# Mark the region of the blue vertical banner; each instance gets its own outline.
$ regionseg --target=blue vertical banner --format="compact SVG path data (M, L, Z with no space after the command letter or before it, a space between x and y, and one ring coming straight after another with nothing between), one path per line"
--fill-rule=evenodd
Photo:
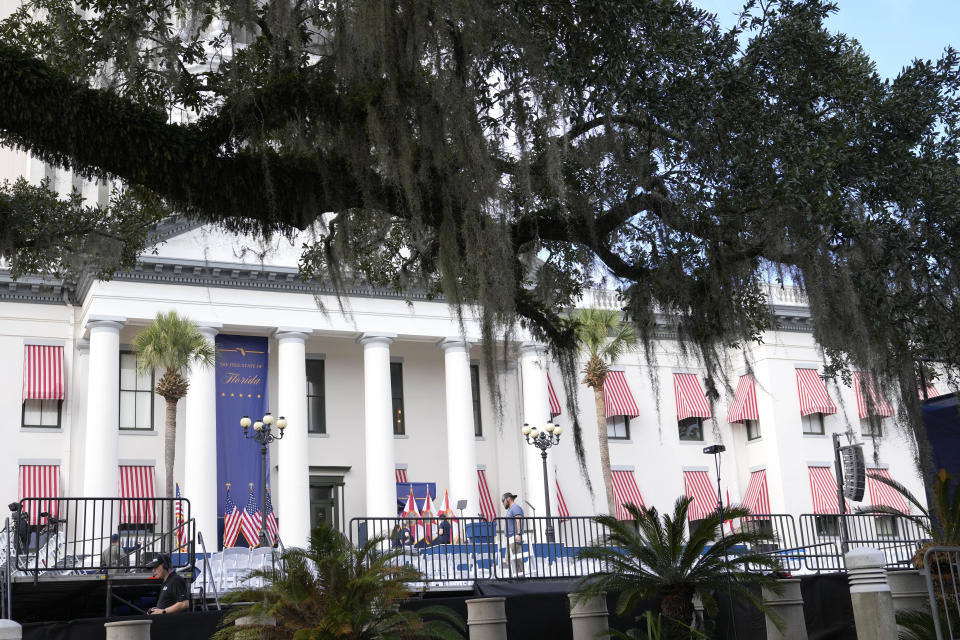
M217 334L215 342L217 356L216 365L217 439L218 513L221 535L225 504L225 484L230 482L233 501L241 505L246 504L250 484L253 483L258 505L260 500L261 467L260 446L254 439L245 439L240 424L242 416L247 415L254 422L261 419L268 407L268 339L263 337Z

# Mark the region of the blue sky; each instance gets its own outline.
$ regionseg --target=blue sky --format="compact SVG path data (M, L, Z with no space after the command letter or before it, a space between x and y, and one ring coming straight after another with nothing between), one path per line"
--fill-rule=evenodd
M875 62L879 73L885 77L895 77L904 65L916 58L937 59L948 44L960 49L960 0L836 0L840 10L829 21L830 29L843 32L855 38ZM743 4L742 0L693 0L694 4L717 14L722 25L730 26Z

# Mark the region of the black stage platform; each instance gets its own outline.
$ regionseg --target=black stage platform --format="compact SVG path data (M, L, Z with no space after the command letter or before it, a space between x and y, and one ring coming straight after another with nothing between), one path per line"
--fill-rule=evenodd
M153 623L151 627L151 639L156 640L168 640L172 638L179 640L208 640L216 631L221 619L221 612L192 612L173 615L149 616ZM102 640L105 636L104 623L121 620L146 619L146 615L134 617L94 618L61 622L51 622L31 623L23 625L23 640Z
M13 618L22 624L43 621L66 621L76 619L138 613L125 603L130 603L144 609L155 603L160 588L159 581L146 574L128 574L115 576L97 575L57 576L44 576L37 579L30 577L18 577L13 579L11 587Z

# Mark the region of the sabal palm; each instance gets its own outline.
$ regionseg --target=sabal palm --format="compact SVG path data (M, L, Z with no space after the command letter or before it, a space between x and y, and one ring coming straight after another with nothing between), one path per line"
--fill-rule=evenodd
M212 366L215 360L215 349L189 319L181 317L175 312L157 314L155 321L136 336L134 348L141 371L158 370L163 372L156 385L156 392L166 401L164 456L166 486L166 497L174 496L174 472L176 437L176 414L178 401L186 396L189 386L188 374L193 366Z
M905 513L893 507L881 505L858 508L857 513L890 515L912 521L931 542L918 552L918 561L923 550L928 546L952 546L960 544L960 488L955 483L956 478L942 468L935 479L933 487L933 502L929 509L923 500L919 499L902 484L892 479L876 473L868 473L872 479L894 489L916 508L917 513Z
M583 370L585 384L593 390L595 402L601 471L603 478L608 514L616 514L616 503L614 498L608 441L603 385L611 365L636 346L637 336L630 325L622 322L619 311L594 309L578 310L574 317L578 344L587 361Z
M251 576L265 579L265 587L232 594L230 599L235 602L253 602L253 604L232 611L225 618L223 628L213 637L220 640L245 638L311 640L364 640L422 638L462 638L463 622L454 612L444 607L426 607L415 612L399 610L400 601L409 596L408 584L424 579L416 569L396 562L401 552L394 550L382 551L383 539L375 539L355 548L338 532L326 526L312 530L309 549L288 549L281 557L276 574L270 570L252 572ZM234 622L244 615L256 620L270 619L270 624L236 627Z
M756 530L741 529L714 542L717 533L727 520L749 516L747 508L735 507L715 512L696 522L688 538L686 532L687 516L691 498L681 497L676 501L672 514L661 514L653 507L646 509L629 504L625 506L634 519L622 521L608 515L595 518L608 532L601 544L582 550L579 558L599 561L605 569L579 580L575 588L582 598L606 592L620 592L616 613L621 615L633 611L641 599L659 597L668 637L685 634L694 617L694 596L698 594L709 613L717 607L711 592L729 588L762 611L767 612L761 600L748 587L752 585L766 586L774 590L779 588L774 578L758 573L756 569L780 569L779 561L773 556L752 551L757 545L770 541L770 535ZM774 623L779 625L779 619L771 615Z

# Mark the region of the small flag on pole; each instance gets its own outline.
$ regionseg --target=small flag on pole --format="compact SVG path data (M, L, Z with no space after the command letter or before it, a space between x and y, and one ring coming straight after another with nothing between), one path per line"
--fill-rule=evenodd
M241 525L241 530L250 547L257 547L259 544L259 533L262 522L262 516L259 510L255 496L254 497L253 483L249 483L249 491L248 500L242 514Z
M275 546L278 536L278 522L273 507L269 485L266 490L265 505L264 510L266 514L266 527L269 539L270 546Z
M428 490L421 513L423 528L423 540L429 544L435 536L434 529L432 525L432 521L435 516L434 509L429 491Z
M184 512L181 497L180 485L176 482L175 487L175 515L178 551L182 551L186 548L188 541L186 526L184 518Z
M231 484L226 482L226 495L224 521L223 548L229 548L235 546L237 538L240 532L242 516L232 499L230 491Z

